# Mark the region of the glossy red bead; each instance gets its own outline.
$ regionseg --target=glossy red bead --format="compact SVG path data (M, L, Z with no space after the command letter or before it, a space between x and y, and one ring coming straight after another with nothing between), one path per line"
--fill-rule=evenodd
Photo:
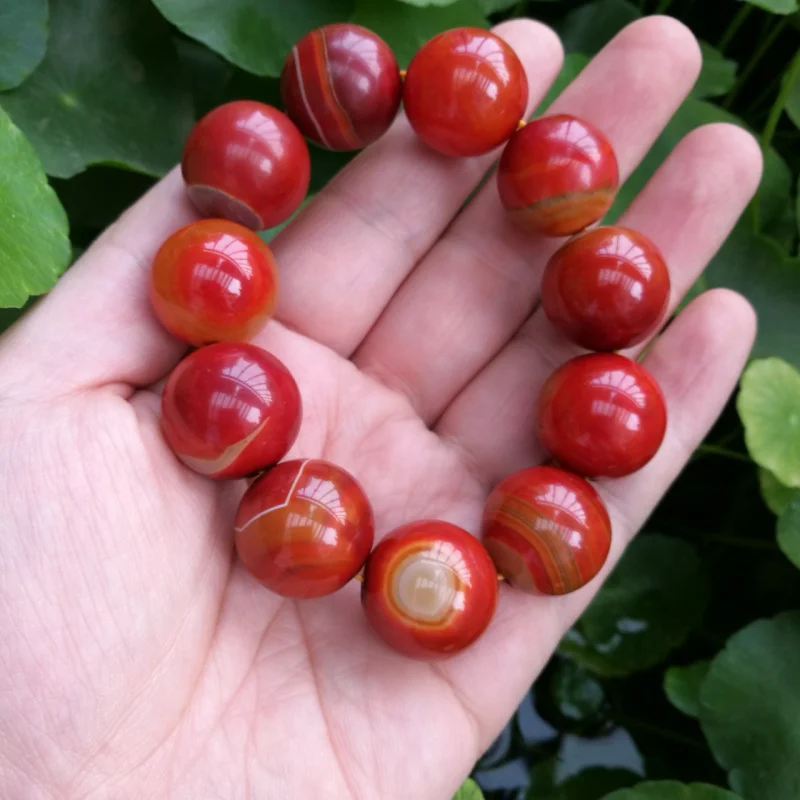
M651 333L666 310L670 291L670 281L667 266L658 248L640 232L620 227L602 227L585 233L567 243L552 256L545 269L542 285L542 306L547 316L570 340L587 349L598 351L611 351L625 348L642 341Z
M377 139L389 128L398 111L402 94L402 83L397 62L391 49L380 37L363 27L347 23L335 23L313 30L296 43L286 60L281 76L281 95L288 114L305 136L325 148L340 151L360 149Z
M246 568L271 591L287 597L310 598L332 593L352 579L361 568L372 546L374 532L373 513L363 490L354 478L342 468L322 460L306 459L285 462L273 468L249 487L240 504L235 521L235 545L240 559Z
M362 603L367 617L373 628L392 648L405 655L417 658L431 658L455 654L468 646L482 634L493 616L497 599L497 575L490 557L481 543L462 528L440 521L420 521L402 526L385 537L374 549L367 562L362 590Z
M237 341L249 339L259 331L273 314L277 299L278 277L275 260L269 247L251 230L230 221L214 219L198 221L178 230L167 239L159 250L152 265L149 295L154 312L164 327L175 336L195 346L221 341Z
M505 41L491 32L477 28L464 27L443 32L425 44L416 54L409 65L403 88L403 103L408 120L420 138L433 149L447 156L473 156L486 153L499 146L510 137L525 114L528 96L528 85L524 69L517 55Z
M538 432L541 443L558 462L582 475L618 477L634 472L643 466L655 455L664 437L667 418L664 397L654 378L638 363L620 355L594 353L575 358L567 362L552 374L541 391L538 408Z
M584 479L558 468L539 466L519 471L505 478L490 494L483 512L482 529L483 542L499 572L515 587L530 593L553 595L565 594L579 589L595 577L607 559L611 540L611 524L605 505L594 488Z
M518 226L531 232L547 236L564 236L577 233L601 218L610 208L619 184L618 164L612 146L603 133L592 124L570 115L560 114L533 120L513 135L503 151L498 165L497 178L500 198L510 217Z
M293 377L277 358L257 346L246 343L218 343L196 350L179 363L168 378L162 398L161 427L167 443L182 462L195 471L212 478L240 478L272 465L283 457L295 441L301 421L301 398Z
M256 230L275 226L289 218L305 198L310 181L310 162L308 148L300 132L287 116L273 107L255 101L243 100L225 104L211 111L196 123L189 135L183 151L182 170L189 197L203 216L224 217Z

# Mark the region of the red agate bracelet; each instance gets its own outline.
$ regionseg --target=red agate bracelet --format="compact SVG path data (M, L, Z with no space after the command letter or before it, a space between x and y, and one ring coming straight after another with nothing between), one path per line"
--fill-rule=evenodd
M234 101L211 111L196 124L186 142L181 166L188 195L204 218L170 235L156 255L151 273L150 296L154 313L169 332L196 348L172 371L163 392L161 425L166 442L186 466L213 479L256 477L243 496L234 523L235 546L241 562L267 589L290 598L320 597L360 577L363 609L374 630L394 649L411 657L428 658L458 653L479 637L490 623L497 601L499 577L522 591L556 596L580 589L600 572L611 546L611 522L600 495L583 476L622 476L639 469L652 458L663 440L666 424L665 402L656 381L637 362L613 352L644 340L663 318L669 294L669 273L658 248L638 231L607 226L580 233L608 211L620 182L615 154L605 135L588 122L563 113L524 123L528 92L524 69L511 47L491 32L467 27L446 31L422 46L403 74L389 46L373 32L352 24L334 24L310 32L293 47L280 78L286 113L254 101ZM373 549L374 521L370 502L356 479L340 467L317 458L280 462L295 442L301 423L301 396L293 377L276 357L248 342L274 313L279 279L272 251L253 231L279 224L293 215L307 193L311 165L305 137L330 150L360 149L381 137L396 117L402 101L410 125L425 145L445 156L476 156L503 146L497 172L498 192L511 220L533 236L573 236L549 259L542 282L542 306L550 321L574 343L593 352L567 361L544 385L532 423L558 466L534 466L509 475L488 495L479 538L443 520L412 521L383 536Z

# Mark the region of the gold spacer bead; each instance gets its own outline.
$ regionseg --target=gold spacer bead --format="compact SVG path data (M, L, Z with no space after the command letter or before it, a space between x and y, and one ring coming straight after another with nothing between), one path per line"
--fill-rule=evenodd
M399 70L399 73L401 80L404 80L407 74L407 70L403 69Z
M522 130L520 129L524 128L527 123L526 120L522 119L517 123L517 130Z

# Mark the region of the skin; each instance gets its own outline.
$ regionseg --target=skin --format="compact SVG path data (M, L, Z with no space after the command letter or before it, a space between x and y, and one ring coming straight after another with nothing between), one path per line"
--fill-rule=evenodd
M353 584L329 598L304 602L285 601L261 588L232 558L232 521L242 485L212 483L187 471L166 448L158 430L158 390L184 350L157 325L146 303L147 268L162 239L194 215L173 172L113 225L27 317L0 340L0 503L3 535L0 572L0 796L35 798L253 798L302 797L449 800L474 761L502 727L562 636L600 586L600 579L564 598L532 597L502 586L495 620L477 645L447 662L417 663L392 653L367 629ZM274 243L283 283L277 316L257 341L283 360L298 379L306 408L304 426L290 457L317 456L339 463L359 478L374 503L378 537L410 519L442 518L476 532L484 497L502 475L544 459L532 433L532 403L549 372L577 351L553 330L536 304L542 269L559 242L526 237L506 222L491 181L459 215L458 211L492 158L446 160L420 147L402 118L386 136L354 161ZM644 362L663 387L671 421L658 455L638 474L596 484L609 509L615 534L605 576L719 414L750 351L756 320L747 302L727 290L713 290L695 299L651 348ZM620 222L643 231L662 249L672 271L672 309L719 247L756 189L761 167L757 144L739 128L716 124L696 130L681 142ZM606 131L628 176L694 83L701 61L696 43L683 25L666 18L648 18L623 30L562 95L554 109L584 116ZM525 62L535 104L559 70L562 49L552 32L535 22L514 21L498 28ZM325 281L319 280L320 253L324 253Z

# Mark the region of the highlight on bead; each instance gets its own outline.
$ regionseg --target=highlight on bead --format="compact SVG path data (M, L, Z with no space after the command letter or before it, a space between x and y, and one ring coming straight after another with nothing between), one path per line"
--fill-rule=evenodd
M612 205L619 182L618 164L612 146L603 133L592 124L571 115L560 114L532 120L514 133L504 148L498 165L497 182L500 198L511 220L522 229L545 236L565 236L577 233L600 219Z
M563 466L585 476L622 477L638 470L651 460L661 445L666 431L667 417L665 401L658 383L643 366L632 360L614 353L593 353L574 358L564 364L551 375L541 390L537 412L537 430L542 446Z
M525 114L528 97L528 84L524 69L514 50L501 38L492 32L477 28L464 27L443 32L422 46L410 62L403 86L403 103L407 118L417 134L429 147L446 156L474 156L489 152L503 143L513 134L519 121Z
M564 470L548 466L537 466L519 471L503 479L490 494L485 505L482 520L482 540L499 572L516 588L534 594L561 595L580 589L595 577L607 559L611 540L611 523L604 503L594 488L585 480Z
M302 408L299 390L290 372L277 358L261 348L249 343L218 343L194 351L179 363L167 380L162 397L161 412L161 427L165 440L177 457L190 469L211 478L241 478L268 467L280 460L294 443L300 427Z
M301 598L319 597L336 591L358 575L372 546L374 531L373 511L363 489L353 476L339 466L320 459L302 459L281 463L254 482L248 489L240 503L235 522L235 545L240 560L252 575L271 591L286 597Z
M335 23L315 29L298 41L288 55L280 79L281 95L288 114L304 135L317 144L330 150L343 151L363 148L380 137L391 125L399 109L402 93L402 79L395 56L386 42L370 30L351 23Z
M361 597L365 612L372 627L394 649L408 656L423 659L452 655L466 648L482 634L493 616L497 598L497 577L495 568L483 545L465 530L446 522L423 520L402 526L386 536L375 548L367 560Z
M273 314L277 302L278 274L274 257L269 247L250 229L225 219L206 219L189 224L172 234L161 246L154 259L150 273L149 296L154 313L164 327L176 337L194 346L199 346L215 342L248 340L260 331Z
M273 107L251 100L239 100L222 105L209 112L195 124L185 143L181 165L188 196L200 213L207 217L224 217L254 230L273 227L285 221L297 210L307 193L310 179L310 159L307 145L302 135L288 116Z

